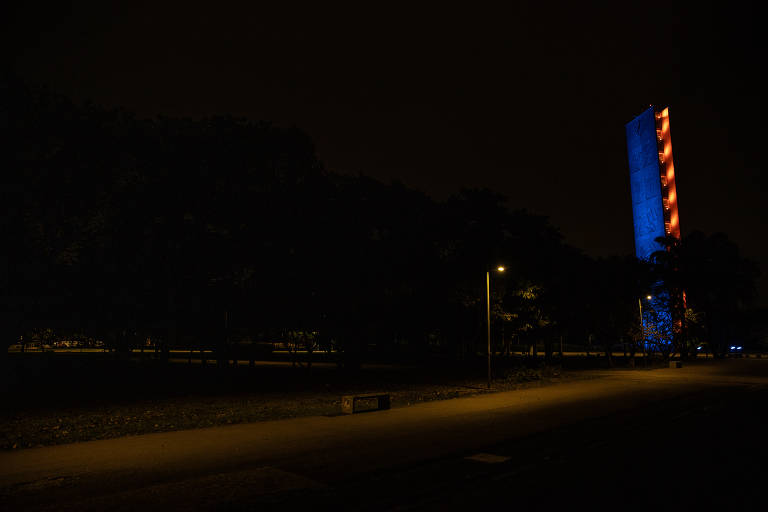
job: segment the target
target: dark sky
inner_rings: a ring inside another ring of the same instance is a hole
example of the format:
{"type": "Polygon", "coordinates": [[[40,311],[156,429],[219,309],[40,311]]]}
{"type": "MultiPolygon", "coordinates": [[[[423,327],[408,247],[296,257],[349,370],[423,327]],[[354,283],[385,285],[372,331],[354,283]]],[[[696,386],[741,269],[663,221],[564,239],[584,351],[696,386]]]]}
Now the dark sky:
{"type": "Polygon", "coordinates": [[[464,186],[486,186],[509,196],[511,205],[549,216],[570,242],[595,256],[634,251],[624,124],[652,103],[669,107],[682,230],[724,231],[768,272],[768,244],[763,237],[767,217],[762,190],[768,190],[762,149],[766,108],[762,26],[756,8],[736,4],[698,2],[695,11],[656,2],[612,2],[610,7],[587,7],[581,2],[523,2],[502,8],[465,2],[459,7],[359,3],[333,9],[318,1],[311,10],[295,4],[282,10],[264,8],[262,2],[202,4],[134,1],[60,4],[55,11],[29,1],[12,13],[6,36],[15,52],[15,72],[31,83],[44,83],[76,100],[126,107],[143,115],[203,116],[226,113],[301,127],[310,133],[327,168],[338,172],[367,174],[385,181],[396,178],[441,200],[464,186]]]}

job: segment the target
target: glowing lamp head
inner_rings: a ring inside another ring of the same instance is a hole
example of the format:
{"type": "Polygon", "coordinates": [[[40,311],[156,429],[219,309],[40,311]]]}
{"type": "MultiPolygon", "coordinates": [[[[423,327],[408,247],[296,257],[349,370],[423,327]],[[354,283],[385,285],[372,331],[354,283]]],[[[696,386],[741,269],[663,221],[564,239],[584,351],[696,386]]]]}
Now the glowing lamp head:
{"type": "Polygon", "coordinates": [[[647,295],[646,298],[647,300],[651,300],[652,298],[652,296],[651,295],[647,295]]]}
{"type": "Polygon", "coordinates": [[[498,266],[496,271],[503,272],[505,271],[505,267],[503,266],[498,266]]]}

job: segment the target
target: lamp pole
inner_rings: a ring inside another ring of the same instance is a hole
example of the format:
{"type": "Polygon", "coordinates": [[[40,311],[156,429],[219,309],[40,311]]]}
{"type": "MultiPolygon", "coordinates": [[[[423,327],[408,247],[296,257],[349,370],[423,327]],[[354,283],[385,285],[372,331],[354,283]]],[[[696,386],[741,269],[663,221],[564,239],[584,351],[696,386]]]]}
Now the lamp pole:
{"type": "Polygon", "coordinates": [[[644,327],[642,309],[642,299],[638,297],[639,316],[640,322],[641,342],[643,346],[644,354],[645,352],[644,327]]]}
{"type": "Polygon", "coordinates": [[[491,346],[490,323],[490,297],[489,276],[490,272],[488,270],[486,273],[486,294],[487,316],[487,386],[489,390],[491,387],[491,346]]]}
{"type": "MultiPolygon", "coordinates": [[[[486,270],[486,290],[487,336],[487,386],[489,390],[491,387],[491,344],[490,309],[490,271],[486,270]]],[[[499,265],[496,270],[504,273],[505,267],[499,265]]]]}
{"type": "MultiPolygon", "coordinates": [[[[642,298],[638,298],[639,316],[640,321],[641,341],[643,348],[644,358],[647,358],[647,345],[645,341],[644,322],[642,308],[642,298]]],[[[652,296],[647,294],[646,299],[650,301],[652,298],[652,296]]]]}

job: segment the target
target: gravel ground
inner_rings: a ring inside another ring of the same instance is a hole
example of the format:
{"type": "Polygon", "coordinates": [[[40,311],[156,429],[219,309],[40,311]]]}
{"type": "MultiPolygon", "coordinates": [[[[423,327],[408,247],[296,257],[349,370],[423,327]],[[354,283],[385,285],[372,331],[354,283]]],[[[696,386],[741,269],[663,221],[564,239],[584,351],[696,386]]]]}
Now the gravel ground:
{"type": "MultiPolygon", "coordinates": [[[[264,421],[295,417],[340,414],[342,395],[371,389],[371,386],[337,385],[322,390],[304,391],[265,391],[205,396],[177,396],[151,400],[144,399],[117,404],[107,403],[33,410],[17,410],[0,414],[0,449],[9,450],[159,432],[200,428],[218,425],[264,421]]],[[[485,380],[475,379],[438,383],[421,383],[405,384],[392,382],[376,387],[375,391],[385,391],[391,394],[392,407],[402,407],[419,402],[448,399],[488,392],[485,380]]],[[[558,367],[539,369],[520,369],[506,372],[506,378],[494,381],[493,391],[505,391],[534,386],[548,385],[561,381],[595,377],[588,372],[561,372],[558,367]]]]}

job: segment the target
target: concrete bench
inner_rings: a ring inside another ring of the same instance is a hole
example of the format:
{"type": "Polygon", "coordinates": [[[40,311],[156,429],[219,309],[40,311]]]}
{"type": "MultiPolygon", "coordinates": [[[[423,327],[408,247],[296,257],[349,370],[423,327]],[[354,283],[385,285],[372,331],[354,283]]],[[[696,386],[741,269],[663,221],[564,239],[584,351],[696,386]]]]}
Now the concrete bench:
{"type": "Polygon", "coordinates": [[[390,407],[390,395],[387,393],[364,393],[366,394],[346,395],[342,397],[342,413],[351,414],[358,412],[364,412],[389,409],[390,407]],[[372,402],[375,401],[376,405],[375,407],[368,407],[361,409],[358,406],[360,402],[372,402]]]}

